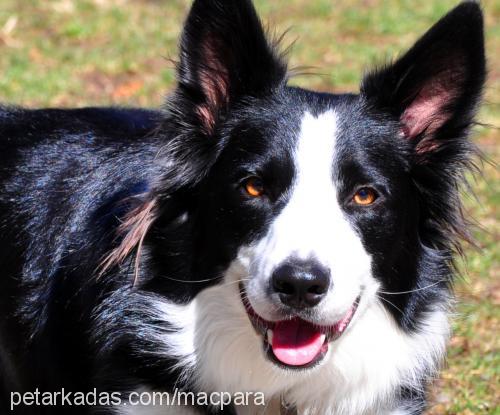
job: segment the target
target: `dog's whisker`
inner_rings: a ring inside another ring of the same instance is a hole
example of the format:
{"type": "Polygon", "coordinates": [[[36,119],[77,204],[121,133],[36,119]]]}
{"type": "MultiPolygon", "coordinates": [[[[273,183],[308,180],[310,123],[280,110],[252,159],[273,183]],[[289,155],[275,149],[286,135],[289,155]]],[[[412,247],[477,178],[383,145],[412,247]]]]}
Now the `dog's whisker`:
{"type": "Polygon", "coordinates": [[[178,279],[166,276],[159,276],[163,279],[166,279],[171,281],[189,284],[193,284],[210,282],[217,281],[217,279],[220,279],[220,277],[217,277],[199,280],[186,280],[178,279]]]}
{"type": "Polygon", "coordinates": [[[240,279],[236,279],[238,280],[224,282],[221,286],[226,286],[235,284],[239,284],[248,281],[250,281],[250,278],[242,278],[240,279]]]}
{"type": "Polygon", "coordinates": [[[377,298],[378,298],[393,307],[403,315],[404,315],[404,312],[398,307],[390,301],[378,295],[377,294],[377,298]]]}
{"type": "Polygon", "coordinates": [[[434,283],[428,285],[424,287],[421,287],[416,289],[405,291],[396,292],[380,291],[379,289],[378,293],[388,295],[398,295],[409,294],[417,292],[423,291],[441,284],[447,280],[443,279],[442,279],[434,283]]]}

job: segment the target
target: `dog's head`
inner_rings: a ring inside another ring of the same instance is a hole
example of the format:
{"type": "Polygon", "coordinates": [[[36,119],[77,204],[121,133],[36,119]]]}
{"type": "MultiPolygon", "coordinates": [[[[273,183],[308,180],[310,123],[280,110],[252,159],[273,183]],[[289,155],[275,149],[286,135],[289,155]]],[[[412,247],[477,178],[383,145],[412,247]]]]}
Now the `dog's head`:
{"type": "Polygon", "coordinates": [[[485,77],[485,68],[481,11],[476,3],[463,3],[443,18],[397,61],[365,76],[359,95],[331,95],[287,87],[288,73],[284,58],[266,37],[250,0],[195,2],[186,23],[180,47],[179,85],[169,105],[179,137],[188,141],[189,156],[183,156],[185,164],[197,163],[197,199],[194,270],[198,277],[226,277],[223,284],[233,283],[253,324],[271,346],[270,358],[287,367],[307,367],[321,360],[333,340],[337,339],[356,317],[356,311],[380,298],[403,330],[416,329],[419,314],[429,309],[449,282],[449,263],[451,251],[463,229],[457,187],[472,148],[466,140],[485,77]]]}
{"type": "MultiPolygon", "coordinates": [[[[371,335],[423,331],[424,317],[446,304],[452,273],[450,261],[465,232],[458,187],[475,148],[467,141],[485,78],[482,12],[475,2],[464,2],[444,17],[397,61],[365,75],[359,94],[336,95],[314,92],[287,86],[289,72],[284,57],[265,34],[250,0],[195,0],[186,22],[180,46],[177,88],[167,104],[165,121],[158,131],[169,141],[158,157],[165,159],[165,177],[156,184],[156,196],[124,222],[129,234],[109,261],[125,257],[151,226],[156,215],[156,244],[152,244],[155,267],[165,267],[156,287],[162,294],[192,303],[195,298],[205,305],[192,310],[190,323],[179,323],[180,335],[191,334],[177,343],[188,346],[183,355],[202,353],[204,343],[225,348],[240,344],[234,351],[250,350],[257,338],[268,368],[307,368],[320,365],[345,332],[365,331],[364,342],[371,335]],[[383,310],[383,317],[359,322],[369,309],[383,310]],[[180,284],[158,288],[171,277],[180,284]],[[244,337],[253,324],[253,338],[244,337]]],[[[410,346],[410,340],[399,343],[387,351],[376,349],[388,356],[410,346]]],[[[366,351],[358,343],[351,354],[361,358],[366,351]]],[[[228,363],[220,372],[220,379],[232,373],[228,363]]],[[[181,312],[179,321],[189,317],[181,312]]],[[[435,347],[425,339],[426,348],[435,347]]]]}

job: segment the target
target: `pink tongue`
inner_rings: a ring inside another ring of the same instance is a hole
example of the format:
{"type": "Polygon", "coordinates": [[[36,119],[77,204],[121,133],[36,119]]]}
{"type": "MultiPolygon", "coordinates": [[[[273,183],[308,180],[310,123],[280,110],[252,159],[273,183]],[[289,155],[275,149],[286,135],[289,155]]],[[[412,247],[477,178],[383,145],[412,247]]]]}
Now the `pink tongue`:
{"type": "Polygon", "coordinates": [[[326,335],[318,331],[311,324],[299,319],[277,322],[273,330],[272,349],[275,356],[279,361],[287,365],[294,366],[300,366],[305,365],[313,361],[321,352],[325,341],[326,335]]]}

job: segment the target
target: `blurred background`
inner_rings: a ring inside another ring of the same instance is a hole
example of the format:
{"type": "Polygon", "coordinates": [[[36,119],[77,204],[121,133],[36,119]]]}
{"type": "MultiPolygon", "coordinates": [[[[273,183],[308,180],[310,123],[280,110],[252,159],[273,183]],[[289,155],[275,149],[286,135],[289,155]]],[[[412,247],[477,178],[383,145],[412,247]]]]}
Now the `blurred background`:
{"type": "MultiPolygon", "coordinates": [[[[169,59],[176,57],[177,42],[182,23],[189,6],[190,0],[0,0],[0,102],[36,107],[106,105],[158,107],[176,82],[174,68],[169,59]]],[[[433,405],[428,414],[500,414],[500,255],[499,240],[500,176],[497,164],[500,151],[500,0],[486,0],[482,2],[485,13],[489,78],[479,119],[484,125],[476,128],[475,141],[484,153],[483,175],[470,179],[477,197],[464,192],[468,211],[478,223],[474,233],[480,249],[467,248],[467,260],[460,262],[463,276],[457,285],[458,303],[447,366],[433,389],[433,405]]],[[[348,0],[256,0],[257,7],[265,23],[278,33],[286,31],[285,45],[296,42],[291,51],[291,66],[307,66],[315,74],[294,78],[292,85],[334,92],[357,91],[362,73],[372,65],[392,59],[407,48],[444,13],[457,4],[456,0],[348,0]]]]}

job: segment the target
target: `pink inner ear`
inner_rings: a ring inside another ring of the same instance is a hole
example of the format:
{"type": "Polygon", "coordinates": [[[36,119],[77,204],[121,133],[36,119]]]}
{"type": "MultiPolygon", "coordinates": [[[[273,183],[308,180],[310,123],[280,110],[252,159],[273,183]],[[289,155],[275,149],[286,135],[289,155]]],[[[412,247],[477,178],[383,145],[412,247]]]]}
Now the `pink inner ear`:
{"type": "Polygon", "coordinates": [[[201,47],[203,55],[203,65],[200,69],[199,76],[202,89],[206,99],[205,103],[200,105],[198,109],[198,113],[207,132],[211,133],[215,125],[218,111],[224,106],[228,105],[229,97],[229,76],[228,71],[221,61],[220,50],[217,50],[217,43],[210,37],[207,38],[201,47]]]}
{"type": "Polygon", "coordinates": [[[403,125],[403,133],[405,137],[411,139],[425,132],[425,135],[431,135],[445,123],[449,116],[445,108],[452,98],[453,95],[452,90],[447,90],[444,85],[432,85],[432,84],[423,88],[405,111],[401,117],[401,122],[403,125]]]}

